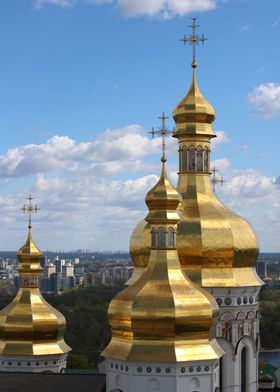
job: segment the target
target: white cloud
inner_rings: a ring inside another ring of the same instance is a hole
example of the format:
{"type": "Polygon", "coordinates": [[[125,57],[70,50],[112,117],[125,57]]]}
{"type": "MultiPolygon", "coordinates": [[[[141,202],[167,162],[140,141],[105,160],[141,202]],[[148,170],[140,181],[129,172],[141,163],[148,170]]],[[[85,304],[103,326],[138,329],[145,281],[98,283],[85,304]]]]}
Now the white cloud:
{"type": "Polygon", "coordinates": [[[248,100],[251,105],[255,108],[257,114],[263,117],[271,117],[280,113],[280,84],[278,83],[270,82],[265,84],[261,84],[255,88],[252,92],[248,94],[248,100]]]}
{"type": "Polygon", "coordinates": [[[217,159],[213,161],[211,166],[214,167],[214,165],[216,169],[220,171],[224,171],[228,169],[230,166],[230,161],[226,158],[220,158],[222,159],[217,159]]]}
{"type": "MultiPolygon", "coordinates": [[[[177,16],[183,16],[190,13],[208,11],[214,9],[216,6],[216,0],[82,0],[86,3],[95,5],[108,4],[115,4],[125,18],[142,16],[155,17],[160,17],[164,19],[168,19],[177,16]]],[[[36,0],[35,7],[38,9],[42,8],[47,3],[64,7],[75,5],[76,0],[36,0]]]]}
{"type": "Polygon", "coordinates": [[[40,9],[44,7],[43,6],[48,4],[58,6],[63,8],[68,7],[74,6],[76,2],[76,0],[36,0],[34,5],[36,9],[40,9]]]}
{"type": "Polygon", "coordinates": [[[18,147],[8,150],[6,154],[0,156],[0,177],[4,179],[6,178],[23,177],[46,172],[58,172],[62,170],[73,171],[80,170],[82,165],[90,161],[92,166],[88,165],[88,170],[92,169],[99,170],[101,174],[114,174],[125,170],[130,171],[138,171],[142,170],[140,158],[158,152],[160,147],[160,138],[150,140],[144,129],[138,125],[132,125],[121,129],[105,131],[98,139],[90,142],[78,142],[66,136],[54,136],[45,143],[38,145],[34,144],[18,147]],[[132,161],[136,164],[131,166],[132,161]]]}
{"type": "MultiPolygon", "coordinates": [[[[157,181],[160,171],[159,155],[161,140],[157,138],[153,140],[148,138],[147,132],[140,125],[132,125],[121,129],[104,131],[96,140],[79,142],[67,136],[54,136],[44,143],[21,146],[10,150],[0,157],[0,173],[2,177],[2,185],[0,195],[0,218],[5,224],[5,230],[0,239],[1,249],[15,249],[23,243],[25,234],[25,217],[21,216],[19,209],[24,202],[27,194],[31,191],[41,209],[34,223],[34,232],[35,240],[42,249],[80,248],[127,249],[132,228],[148,214],[144,199],[147,192],[157,181]],[[27,178],[19,181],[19,177],[27,178]]],[[[219,170],[218,176],[223,176],[226,181],[223,187],[217,187],[217,193],[230,208],[251,220],[262,238],[269,243],[271,236],[271,227],[277,230],[280,223],[271,218],[276,215],[280,205],[280,178],[270,178],[253,169],[233,171],[228,158],[220,158],[212,162],[219,170]]],[[[175,186],[177,179],[177,140],[170,138],[167,143],[169,150],[174,151],[174,162],[171,155],[168,161],[169,177],[175,186]]],[[[226,132],[218,131],[218,143],[230,142],[226,132]]],[[[279,242],[275,238],[275,249],[279,242]]]]}

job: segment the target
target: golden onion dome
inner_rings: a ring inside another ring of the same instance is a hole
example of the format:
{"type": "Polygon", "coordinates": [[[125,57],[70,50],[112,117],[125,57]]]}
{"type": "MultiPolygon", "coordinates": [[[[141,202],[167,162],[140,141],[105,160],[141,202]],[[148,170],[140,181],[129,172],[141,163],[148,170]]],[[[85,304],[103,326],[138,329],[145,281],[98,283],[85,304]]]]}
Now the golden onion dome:
{"type": "Polygon", "coordinates": [[[184,274],[181,268],[176,247],[176,230],[179,219],[177,209],[180,199],[178,192],[173,188],[166,176],[164,161],[160,179],[153,189],[147,194],[146,200],[149,210],[146,220],[151,224],[150,246],[151,250],[148,265],[145,271],[136,282],[119,293],[111,302],[109,308],[109,319],[112,330],[112,338],[109,344],[102,353],[105,357],[119,360],[173,362],[196,361],[218,359],[223,353],[216,340],[212,338],[212,329],[218,314],[218,307],[212,296],[191,282],[184,274]]]}
{"type": "MultiPolygon", "coordinates": [[[[130,241],[130,254],[133,260],[134,270],[132,275],[126,283],[128,286],[134,283],[142,274],[147,266],[150,254],[150,240],[151,224],[145,219],[138,223],[132,233],[130,241]]],[[[166,179],[166,173],[162,172],[158,183],[146,194],[146,203],[151,210],[155,210],[158,203],[162,203],[164,207],[168,210],[173,208],[174,202],[176,203],[178,194],[166,179]]],[[[164,164],[162,170],[166,170],[164,164]]],[[[165,162],[164,158],[161,159],[165,162]]]]}
{"type": "Polygon", "coordinates": [[[173,112],[173,117],[176,123],[176,128],[175,135],[202,135],[211,137],[215,137],[215,134],[212,129],[211,124],[215,118],[215,111],[211,104],[207,101],[201,93],[198,86],[196,79],[196,72],[193,68],[193,76],[191,85],[187,94],[176,107],[173,112]]]}
{"type": "Polygon", "coordinates": [[[19,249],[18,254],[19,264],[18,268],[20,279],[20,288],[15,298],[10,304],[0,311],[0,355],[50,355],[63,354],[69,352],[70,348],[63,339],[66,323],[64,316],[45,301],[40,292],[39,287],[39,274],[42,269],[40,265],[39,259],[42,254],[33,241],[30,224],[27,240],[24,245],[19,249]]]}
{"type": "Polygon", "coordinates": [[[212,123],[215,118],[215,111],[201,94],[198,88],[194,69],[191,87],[186,97],[174,110],[174,119],[176,123],[176,129],[173,136],[178,138],[180,163],[179,176],[177,188],[182,197],[180,212],[181,219],[178,225],[177,247],[182,268],[193,281],[198,283],[205,287],[219,287],[260,286],[262,283],[255,271],[255,265],[258,254],[258,245],[255,233],[247,221],[224,206],[212,190],[210,175],[210,140],[215,135],[212,129],[212,123]]]}

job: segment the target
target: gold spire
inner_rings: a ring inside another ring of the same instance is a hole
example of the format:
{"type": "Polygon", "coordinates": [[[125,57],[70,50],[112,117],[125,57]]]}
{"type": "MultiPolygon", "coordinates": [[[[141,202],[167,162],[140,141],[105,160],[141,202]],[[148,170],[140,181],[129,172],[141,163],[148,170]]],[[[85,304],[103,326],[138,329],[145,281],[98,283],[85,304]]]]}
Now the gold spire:
{"type": "Polygon", "coordinates": [[[40,257],[42,254],[33,241],[32,236],[32,229],[31,214],[40,210],[31,204],[33,199],[30,194],[29,199],[29,204],[21,209],[29,214],[28,233],[27,239],[25,243],[19,250],[17,254],[19,261],[18,269],[20,281],[20,287],[18,292],[12,303],[0,311],[0,355],[15,355],[19,356],[28,355],[50,355],[63,354],[69,352],[70,348],[65,342],[63,338],[66,322],[64,316],[45,301],[40,292],[39,287],[39,274],[42,269],[40,263],[40,257]]]}
{"type": "Polygon", "coordinates": [[[102,354],[106,357],[120,360],[173,362],[196,361],[217,359],[224,353],[216,341],[212,339],[210,331],[215,321],[218,311],[217,305],[210,295],[193,284],[182,272],[179,261],[176,246],[176,235],[177,223],[180,219],[177,210],[180,198],[178,193],[168,180],[166,174],[165,159],[162,159],[162,170],[160,180],[147,195],[146,200],[149,210],[146,220],[151,224],[150,241],[151,251],[147,268],[136,282],[118,294],[112,301],[109,307],[109,318],[112,329],[112,340],[102,354]]]}
{"type": "MultiPolygon", "coordinates": [[[[130,243],[130,252],[133,262],[134,266],[134,270],[132,275],[125,285],[130,285],[134,283],[141,275],[146,267],[148,263],[150,252],[150,231],[151,229],[150,224],[145,218],[139,222],[133,231],[131,236],[130,243]]],[[[155,135],[156,135],[162,138],[162,162],[166,162],[166,138],[174,133],[170,131],[166,124],[166,121],[169,117],[165,115],[164,111],[161,116],[157,117],[161,120],[161,126],[156,130],[152,127],[152,131],[148,132],[154,139],[155,135]]],[[[163,181],[163,177],[167,174],[162,172],[160,181],[163,181]]],[[[165,166],[163,164],[163,170],[165,170],[165,166]]],[[[148,197],[150,191],[147,196],[148,197]]]]}
{"type": "Polygon", "coordinates": [[[210,143],[215,134],[212,128],[212,123],[215,118],[215,111],[208,101],[202,96],[197,85],[195,67],[193,67],[193,79],[189,90],[186,96],[175,109],[173,115],[176,125],[174,136],[179,140],[179,176],[177,189],[182,196],[182,202],[180,206],[180,213],[181,219],[178,225],[178,252],[182,268],[191,279],[205,287],[218,287],[258,286],[262,284],[256,273],[254,268],[258,252],[258,247],[255,233],[246,220],[232,212],[219,201],[211,188],[210,175],[210,143]]]}

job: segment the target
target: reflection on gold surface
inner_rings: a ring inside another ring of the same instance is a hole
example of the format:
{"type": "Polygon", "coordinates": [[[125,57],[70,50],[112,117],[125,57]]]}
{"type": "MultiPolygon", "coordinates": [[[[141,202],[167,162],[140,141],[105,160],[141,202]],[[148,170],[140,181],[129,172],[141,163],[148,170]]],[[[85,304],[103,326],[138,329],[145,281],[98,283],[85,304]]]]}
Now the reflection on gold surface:
{"type": "MultiPolygon", "coordinates": [[[[162,246],[157,243],[151,250],[148,265],[138,280],[117,295],[112,301],[109,307],[109,318],[112,329],[112,340],[102,354],[106,357],[123,360],[136,361],[165,361],[177,362],[216,359],[222,355],[223,351],[211,334],[211,330],[218,314],[218,307],[212,296],[191,282],[184,274],[181,269],[176,248],[176,243],[172,245],[166,243],[162,246]]],[[[154,230],[158,233],[160,228],[167,232],[171,228],[176,232],[177,224],[179,217],[176,211],[180,200],[178,193],[167,180],[164,161],[163,170],[159,181],[146,197],[146,202],[149,208],[149,212],[146,219],[154,230]]]]}
{"type": "Polygon", "coordinates": [[[41,271],[39,260],[41,253],[33,241],[30,226],[27,240],[23,247],[18,251],[19,264],[18,269],[20,277],[20,288],[14,300],[10,304],[0,311],[0,355],[44,355],[61,354],[69,352],[70,348],[65,342],[63,338],[66,323],[63,315],[47,303],[42,296],[38,287],[39,279],[39,274],[41,271]]]}

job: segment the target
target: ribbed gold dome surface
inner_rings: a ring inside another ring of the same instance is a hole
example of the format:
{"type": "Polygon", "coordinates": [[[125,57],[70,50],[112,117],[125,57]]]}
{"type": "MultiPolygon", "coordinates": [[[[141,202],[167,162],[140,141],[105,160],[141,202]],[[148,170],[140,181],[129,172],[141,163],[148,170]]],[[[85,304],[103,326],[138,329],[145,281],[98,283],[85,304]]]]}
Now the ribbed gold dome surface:
{"type": "Polygon", "coordinates": [[[179,139],[180,169],[177,189],[182,197],[182,203],[180,209],[181,220],[178,225],[177,247],[181,265],[188,276],[195,282],[199,283],[204,287],[219,287],[258,286],[262,284],[254,268],[258,253],[258,245],[254,231],[247,221],[236,214],[223,205],[212,191],[209,174],[209,155],[205,156],[210,150],[210,139],[215,135],[212,129],[212,121],[214,121],[214,109],[202,96],[198,89],[194,71],[194,75],[190,90],[186,98],[174,109],[174,118],[176,125],[174,136],[179,139]],[[196,99],[202,104],[189,105],[194,96],[200,97],[196,99]],[[198,151],[200,151],[201,163],[198,171],[198,151]],[[185,156],[182,151],[186,151],[185,156]],[[193,162],[189,162],[192,158],[193,162]]]}
{"type": "Polygon", "coordinates": [[[39,283],[39,273],[41,270],[39,260],[41,253],[33,241],[30,227],[27,240],[23,247],[18,251],[20,283],[20,288],[14,300],[10,304],[0,311],[0,355],[50,355],[61,354],[69,352],[70,348],[65,342],[63,338],[66,323],[63,315],[47,303],[43,298],[38,287],[39,283]]]}
{"type": "MultiPolygon", "coordinates": [[[[177,362],[202,360],[219,358],[224,352],[210,334],[218,312],[218,308],[215,301],[210,295],[190,281],[181,270],[175,240],[170,242],[165,239],[162,244],[157,236],[154,243],[150,243],[151,251],[147,269],[135,283],[118,294],[112,301],[109,307],[109,318],[112,329],[112,340],[102,354],[106,357],[120,360],[139,361],[177,362]]],[[[176,211],[180,198],[177,192],[166,178],[165,163],[163,162],[162,174],[159,181],[153,189],[147,194],[146,201],[149,208],[149,212],[146,218],[151,225],[151,231],[158,235],[161,229],[163,233],[175,233],[179,217],[176,211]]]]}

